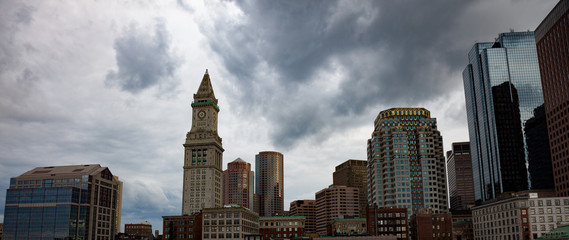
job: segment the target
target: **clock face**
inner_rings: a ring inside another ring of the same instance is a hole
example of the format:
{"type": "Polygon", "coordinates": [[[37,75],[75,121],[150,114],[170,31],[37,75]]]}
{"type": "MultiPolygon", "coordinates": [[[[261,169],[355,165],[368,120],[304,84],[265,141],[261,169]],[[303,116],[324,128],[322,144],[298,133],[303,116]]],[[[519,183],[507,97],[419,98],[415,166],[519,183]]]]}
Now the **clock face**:
{"type": "Polygon", "coordinates": [[[198,117],[201,119],[203,119],[206,115],[205,111],[201,110],[203,111],[201,111],[198,113],[198,117]]]}

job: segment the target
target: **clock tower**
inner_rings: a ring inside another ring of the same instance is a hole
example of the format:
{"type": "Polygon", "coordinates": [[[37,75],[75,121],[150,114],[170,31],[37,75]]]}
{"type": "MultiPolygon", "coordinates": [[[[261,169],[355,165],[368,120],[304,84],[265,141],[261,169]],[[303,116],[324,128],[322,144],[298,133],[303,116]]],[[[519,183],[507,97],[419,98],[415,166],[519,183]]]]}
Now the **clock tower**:
{"type": "Polygon", "coordinates": [[[204,208],[213,208],[222,206],[222,159],[223,155],[222,140],[219,136],[217,130],[217,121],[219,109],[217,105],[218,101],[215,97],[207,69],[196,94],[193,95],[193,101],[191,105],[193,111],[191,131],[187,133],[185,142],[183,145],[185,150],[184,155],[184,171],[182,215],[188,215],[197,212],[204,208]]]}

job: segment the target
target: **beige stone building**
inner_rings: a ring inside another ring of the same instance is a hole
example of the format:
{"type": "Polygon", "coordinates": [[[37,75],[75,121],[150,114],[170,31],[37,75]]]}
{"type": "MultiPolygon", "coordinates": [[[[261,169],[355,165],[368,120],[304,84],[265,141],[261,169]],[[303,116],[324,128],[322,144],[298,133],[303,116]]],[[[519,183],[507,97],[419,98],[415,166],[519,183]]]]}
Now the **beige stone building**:
{"type": "Polygon", "coordinates": [[[192,118],[192,126],[190,132],[187,133],[185,142],[183,145],[185,149],[184,158],[183,200],[182,209],[182,215],[188,215],[197,212],[204,208],[214,208],[222,206],[222,160],[223,156],[222,139],[218,136],[217,128],[219,107],[217,106],[218,101],[215,97],[207,69],[197,92],[193,96],[194,100],[191,106],[193,111],[192,118]]]}
{"type": "Polygon", "coordinates": [[[236,205],[229,205],[219,208],[207,208],[202,210],[203,221],[202,224],[202,239],[218,239],[233,240],[244,239],[246,235],[255,235],[259,234],[259,215],[256,213],[246,208],[236,205]]]}

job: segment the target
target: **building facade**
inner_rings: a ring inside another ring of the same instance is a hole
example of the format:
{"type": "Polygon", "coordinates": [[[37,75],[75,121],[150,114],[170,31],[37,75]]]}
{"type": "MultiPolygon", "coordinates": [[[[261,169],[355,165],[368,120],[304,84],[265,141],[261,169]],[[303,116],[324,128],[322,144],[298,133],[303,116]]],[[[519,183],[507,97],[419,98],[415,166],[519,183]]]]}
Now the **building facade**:
{"type": "Polygon", "coordinates": [[[472,211],[468,209],[469,210],[457,210],[451,209],[452,221],[452,230],[453,238],[459,240],[457,239],[464,240],[474,240],[473,226],[472,215],[472,211]]]}
{"type": "Polygon", "coordinates": [[[358,188],[337,185],[333,185],[316,193],[316,203],[315,207],[316,211],[316,232],[321,235],[326,235],[326,226],[333,220],[341,217],[350,218],[355,218],[359,216],[359,192],[358,188]]]}
{"type": "Polygon", "coordinates": [[[185,150],[184,157],[184,167],[182,215],[189,215],[199,211],[204,208],[213,208],[222,206],[222,160],[223,156],[222,139],[219,137],[217,129],[219,107],[217,106],[218,101],[215,97],[207,69],[197,92],[193,96],[194,101],[191,105],[193,111],[192,118],[192,126],[190,132],[187,133],[185,142],[183,145],[185,150]]]}
{"type": "Polygon", "coordinates": [[[344,236],[368,236],[367,229],[366,225],[367,223],[365,218],[338,218],[332,220],[326,227],[327,232],[326,236],[337,236],[335,237],[344,236]]]}
{"type": "Polygon", "coordinates": [[[263,240],[273,240],[271,239],[279,240],[296,238],[300,238],[304,236],[305,232],[305,216],[266,216],[259,218],[259,232],[261,235],[263,240]]]}
{"type": "Polygon", "coordinates": [[[366,211],[367,205],[367,160],[353,160],[351,159],[335,167],[335,171],[333,174],[333,185],[341,185],[351,187],[355,187],[359,189],[359,206],[360,218],[365,218],[366,211]]]}
{"type": "Polygon", "coordinates": [[[569,120],[569,86],[568,75],[569,69],[568,56],[567,52],[569,48],[569,0],[561,0],[540,24],[535,31],[535,39],[537,43],[537,49],[541,74],[541,80],[543,87],[544,95],[545,115],[547,123],[548,135],[553,166],[554,185],[558,196],[569,196],[569,120]]]}
{"type": "Polygon", "coordinates": [[[393,108],[379,112],[374,124],[374,130],[371,137],[368,141],[368,203],[379,208],[407,208],[409,215],[416,213],[421,209],[432,209],[434,213],[448,213],[447,198],[445,159],[443,153],[443,146],[442,137],[438,131],[436,119],[430,117],[430,112],[423,108],[393,108]]]}
{"type": "Polygon", "coordinates": [[[452,230],[452,216],[448,213],[443,213],[435,214],[429,213],[426,210],[425,212],[412,215],[410,221],[410,232],[411,239],[416,240],[453,240],[452,230]]]}
{"type": "Polygon", "coordinates": [[[511,194],[472,208],[474,235],[476,240],[503,238],[511,238],[514,240],[525,240],[536,239],[556,228],[563,225],[569,224],[569,197],[556,197],[553,191],[547,191],[535,192],[531,190],[511,194]]]}
{"type": "Polygon", "coordinates": [[[468,209],[468,206],[474,204],[474,191],[473,180],[472,163],[470,151],[470,142],[460,142],[458,143],[452,143],[452,150],[447,152],[448,190],[449,188],[450,202],[450,206],[451,210],[457,209],[468,209]]]}
{"type": "Polygon", "coordinates": [[[305,216],[305,225],[304,223],[306,233],[316,233],[316,200],[296,200],[290,203],[289,214],[291,216],[305,216]]]}
{"type": "Polygon", "coordinates": [[[223,173],[224,198],[223,205],[236,204],[245,207],[249,209],[253,210],[253,196],[254,188],[253,173],[251,170],[251,165],[240,158],[237,159],[227,164],[227,169],[223,173]]]}
{"type": "Polygon", "coordinates": [[[255,192],[258,197],[258,212],[260,216],[272,216],[277,212],[284,211],[284,178],[283,165],[284,157],[282,153],[271,151],[265,151],[256,155],[255,159],[256,185],[255,192]]]}
{"type": "Polygon", "coordinates": [[[381,236],[390,235],[395,236],[397,240],[405,240],[409,239],[409,223],[408,221],[409,217],[408,212],[406,208],[378,208],[369,206],[367,209],[367,229],[368,233],[372,236],[381,236]]]}
{"type": "MultiPolygon", "coordinates": [[[[503,33],[493,42],[476,43],[468,54],[469,63],[463,72],[465,95],[473,168],[475,195],[475,201],[482,202],[491,199],[504,192],[519,191],[529,189],[527,163],[530,168],[551,161],[543,158],[530,158],[530,156],[543,156],[549,149],[527,147],[527,143],[532,141],[526,134],[524,126],[528,120],[534,117],[534,111],[543,104],[543,97],[534,36],[532,31],[503,33]]],[[[545,136],[547,132],[536,132],[545,136]]],[[[551,172],[542,172],[538,174],[551,174],[551,172]]]]}
{"type": "Polygon", "coordinates": [[[125,233],[125,240],[136,240],[149,239],[149,237],[153,234],[152,231],[152,225],[148,222],[140,222],[142,223],[134,224],[125,224],[125,233]]]}
{"type": "Polygon", "coordinates": [[[120,200],[122,185],[107,167],[102,167],[96,163],[91,165],[80,165],[41,167],[35,168],[19,176],[10,179],[10,187],[7,191],[4,218],[4,226],[3,239],[16,239],[20,240],[31,239],[63,239],[68,238],[88,240],[111,240],[120,230],[120,219],[117,219],[121,212],[120,200]]]}
{"type": "Polygon", "coordinates": [[[246,235],[255,235],[259,234],[259,215],[256,213],[246,208],[236,205],[228,205],[221,208],[210,208],[202,210],[203,220],[202,239],[220,239],[237,240],[244,239],[246,235]]]}
{"type": "Polygon", "coordinates": [[[202,239],[202,213],[198,212],[190,215],[176,216],[163,216],[163,240],[198,240],[202,239]]]}

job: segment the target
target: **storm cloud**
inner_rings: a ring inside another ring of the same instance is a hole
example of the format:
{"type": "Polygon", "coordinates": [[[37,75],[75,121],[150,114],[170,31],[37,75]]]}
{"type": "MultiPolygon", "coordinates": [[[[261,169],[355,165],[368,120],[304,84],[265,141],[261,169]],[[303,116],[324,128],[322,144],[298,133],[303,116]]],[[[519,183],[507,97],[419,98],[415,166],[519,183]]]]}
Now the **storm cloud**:
{"type": "Polygon", "coordinates": [[[169,34],[163,21],[158,19],[155,24],[153,36],[146,31],[138,29],[137,24],[132,24],[124,31],[123,35],[116,39],[114,43],[114,47],[116,51],[116,59],[118,70],[110,70],[106,77],[106,83],[111,86],[115,85],[126,91],[133,93],[137,93],[145,89],[171,80],[176,69],[180,64],[179,59],[172,54],[170,50],[170,45],[169,34]]]}

